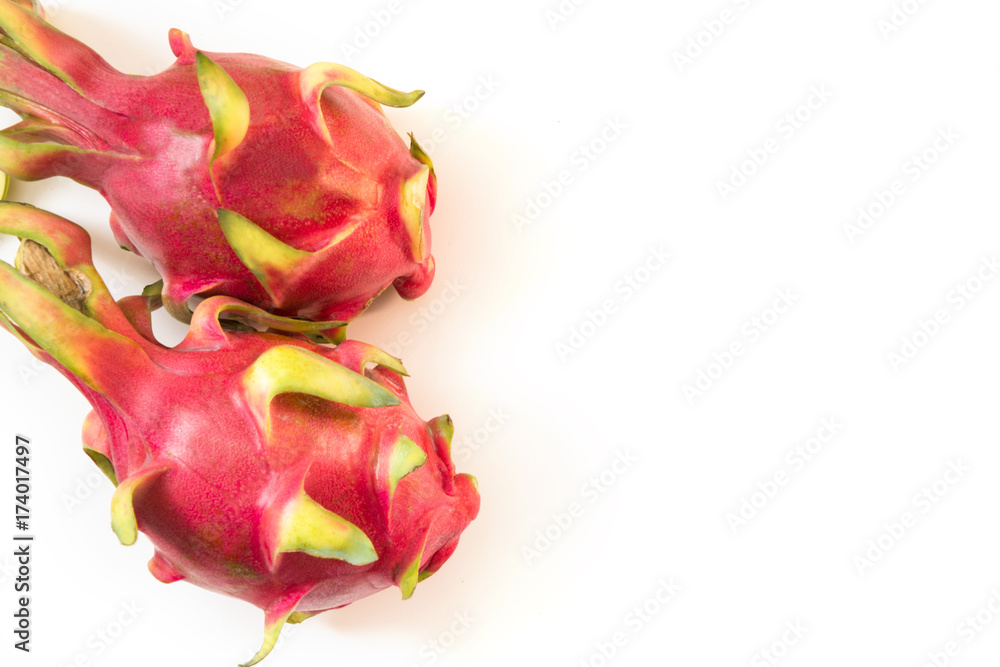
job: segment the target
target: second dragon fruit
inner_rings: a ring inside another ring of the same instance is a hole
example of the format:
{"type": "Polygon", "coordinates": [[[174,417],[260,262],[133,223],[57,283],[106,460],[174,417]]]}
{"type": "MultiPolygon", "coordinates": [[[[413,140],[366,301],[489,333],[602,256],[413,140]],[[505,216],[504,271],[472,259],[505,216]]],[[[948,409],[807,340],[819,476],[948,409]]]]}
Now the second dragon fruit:
{"type": "Polygon", "coordinates": [[[196,307],[186,339],[171,349],[154,340],[149,316],[159,297],[133,296],[115,303],[93,266],[87,232],[69,221],[27,205],[0,202],[0,231],[23,239],[14,267],[0,262],[0,325],[69,379],[94,407],[84,426],[84,450],[117,487],[112,498],[112,527],[120,542],[131,545],[142,531],[156,547],[148,568],[163,583],[182,580],[250,602],[265,611],[265,642],[247,665],[255,664],[270,652],[283,625],[347,604],[389,586],[398,586],[406,599],[419,581],[435,572],[454,551],[461,533],[480,510],[475,478],[455,472],[450,455],[452,423],[446,415],[424,423],[409,405],[400,361],[367,344],[349,340],[334,348],[312,344],[305,335],[324,326],[275,316],[231,297],[209,297],[196,307]],[[239,319],[245,331],[224,330],[223,319],[239,319]]]}

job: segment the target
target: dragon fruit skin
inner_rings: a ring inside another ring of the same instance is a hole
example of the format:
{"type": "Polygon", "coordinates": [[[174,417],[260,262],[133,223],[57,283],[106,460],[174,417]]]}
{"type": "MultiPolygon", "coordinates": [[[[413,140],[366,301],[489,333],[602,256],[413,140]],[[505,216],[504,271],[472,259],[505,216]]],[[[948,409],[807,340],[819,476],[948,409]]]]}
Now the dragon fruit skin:
{"type": "Polygon", "coordinates": [[[25,119],[0,133],[0,169],[26,181],[62,175],[98,190],[112,206],[111,227],[119,244],[149,260],[164,279],[163,305],[177,319],[189,320],[188,300],[193,296],[228,295],[278,314],[318,320],[350,321],[391,283],[403,298],[414,299],[427,291],[434,274],[428,222],[436,201],[436,179],[430,159],[412,139],[408,150],[383,113],[379,104],[402,107],[414,103],[424,92],[403,93],[386,87],[342,65],[319,63],[303,69],[253,54],[200,53],[180,30],[170,30],[169,42],[177,61],[155,76],[126,75],[114,69],[94,51],[43,21],[38,2],[0,0],[0,101],[25,119]]]}
{"type": "Polygon", "coordinates": [[[275,316],[230,297],[210,297],[196,307],[187,337],[172,349],[153,340],[148,297],[135,296],[115,303],[92,264],[88,233],[73,223],[25,204],[0,203],[0,231],[24,239],[14,268],[0,261],[0,324],[70,380],[94,406],[83,427],[84,450],[117,486],[112,501],[112,527],[122,544],[131,544],[142,531],[156,548],[148,568],[165,583],[182,580],[250,602],[266,611],[263,648],[245,665],[257,664],[272,649],[283,625],[348,603],[395,584],[409,598],[418,581],[435,572],[455,549],[460,534],[479,512],[479,495],[474,477],[455,473],[449,453],[453,427],[447,415],[424,423],[410,407],[398,360],[367,344],[349,340],[334,348],[312,344],[304,334],[325,326],[275,316]],[[235,318],[267,328],[263,331],[226,331],[219,319],[235,318]],[[69,287],[51,285],[53,273],[69,287]]]}

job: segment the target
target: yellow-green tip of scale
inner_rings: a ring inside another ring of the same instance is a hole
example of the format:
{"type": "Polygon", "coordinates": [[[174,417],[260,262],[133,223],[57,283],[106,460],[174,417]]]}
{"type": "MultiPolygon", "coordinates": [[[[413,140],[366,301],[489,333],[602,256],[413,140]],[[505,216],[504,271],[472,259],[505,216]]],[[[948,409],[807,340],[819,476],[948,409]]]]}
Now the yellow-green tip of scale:
{"type": "Polygon", "coordinates": [[[287,505],[281,515],[277,543],[271,556],[273,562],[280,553],[301,552],[320,558],[337,559],[356,565],[365,565],[379,559],[370,540],[361,529],[342,517],[324,508],[306,494],[304,489],[287,505]]]}
{"type": "Polygon", "coordinates": [[[332,144],[332,140],[320,107],[320,102],[323,92],[328,86],[337,85],[353,90],[378,103],[392,107],[408,107],[424,96],[424,91],[420,90],[405,92],[390,88],[344,65],[324,62],[319,62],[309,66],[300,72],[299,77],[300,94],[314,129],[326,142],[332,144]]]}
{"type": "Polygon", "coordinates": [[[424,216],[423,212],[427,202],[427,193],[428,181],[432,172],[431,167],[424,165],[416,174],[402,183],[400,198],[400,216],[410,239],[412,256],[417,262],[423,262],[427,254],[427,245],[424,238],[423,230],[424,216]]]}
{"type": "Polygon", "coordinates": [[[156,468],[133,475],[118,485],[113,495],[111,503],[112,528],[121,543],[126,546],[130,546],[136,542],[138,530],[133,501],[135,491],[140,487],[149,483],[168,469],[166,468],[156,468]]]}
{"type": "Polygon", "coordinates": [[[398,405],[400,401],[396,396],[377,383],[314,352],[293,345],[283,345],[272,348],[260,356],[251,366],[244,377],[244,384],[251,399],[251,403],[265,432],[270,434],[270,403],[275,396],[284,393],[304,393],[351,406],[372,408],[398,405]]]}
{"type": "Polygon", "coordinates": [[[201,93],[210,115],[215,142],[215,146],[212,161],[231,151],[242,142],[249,128],[250,116],[249,104],[244,93],[225,70],[200,51],[196,55],[196,72],[201,93]]]}
{"type": "Polygon", "coordinates": [[[394,445],[390,456],[389,477],[389,492],[391,498],[399,481],[407,475],[423,465],[426,461],[427,455],[413,440],[406,436],[401,434],[394,445]]]}

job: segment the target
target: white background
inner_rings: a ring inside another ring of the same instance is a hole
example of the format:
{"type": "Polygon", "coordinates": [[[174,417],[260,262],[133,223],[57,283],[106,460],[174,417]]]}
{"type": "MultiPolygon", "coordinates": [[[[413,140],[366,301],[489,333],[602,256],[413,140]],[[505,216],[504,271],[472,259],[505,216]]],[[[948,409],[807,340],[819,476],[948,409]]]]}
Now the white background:
{"type": "MultiPolygon", "coordinates": [[[[535,2],[473,3],[454,0],[331,2],[69,0],[49,5],[54,23],[130,73],[151,74],[171,64],[167,28],[180,27],[205,51],[253,51],[303,66],[321,60],[344,62],[393,87],[428,91],[414,108],[388,111],[399,132],[413,131],[433,155],[441,188],[433,224],[438,275],[428,294],[412,304],[388,293],[352,326],[349,334],[403,356],[414,406],[425,419],[447,411],[456,419],[455,465],[479,479],[483,507],[451,561],[403,604],[393,589],[294,627],[264,665],[837,665],[993,665],[1000,654],[1000,461],[996,423],[1000,288],[989,263],[1000,251],[997,206],[999,5],[983,0],[925,2],[884,0],[825,3],[784,0],[582,3],[535,2]],[[856,228],[859,207],[878,213],[866,229],[856,228]],[[781,293],[793,304],[782,313],[768,311],[781,293]],[[880,211],[894,180],[901,194],[880,211]],[[740,184],[724,198],[719,183],[740,184]],[[808,462],[795,450],[812,445],[808,462]],[[941,310],[944,324],[926,325],[941,310]]],[[[108,526],[111,488],[80,451],[79,426],[88,405],[67,383],[5,336],[0,341],[2,420],[8,454],[0,490],[11,508],[14,434],[33,439],[33,653],[13,651],[11,548],[0,547],[0,663],[27,666],[235,665],[259,647],[263,614],[251,606],[180,583],[164,587],[146,572],[149,543],[121,548],[108,526]]],[[[106,225],[108,208],[101,196],[67,180],[15,184],[10,194],[86,225],[95,237],[99,267],[119,297],[157,279],[144,261],[117,251],[106,225]]],[[[178,340],[184,328],[161,319],[158,330],[169,343],[178,340]]],[[[0,248],[9,262],[15,245],[7,240],[0,248]]]]}

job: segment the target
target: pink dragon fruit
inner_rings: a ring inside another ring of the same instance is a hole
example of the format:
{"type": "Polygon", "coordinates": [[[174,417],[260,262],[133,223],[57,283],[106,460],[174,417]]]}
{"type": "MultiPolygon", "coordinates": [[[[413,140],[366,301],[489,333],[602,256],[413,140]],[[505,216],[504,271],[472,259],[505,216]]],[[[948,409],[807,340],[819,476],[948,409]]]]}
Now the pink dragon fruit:
{"type": "Polygon", "coordinates": [[[61,371],[94,406],[83,427],[85,451],[117,487],[112,498],[112,527],[122,544],[130,545],[142,531],[156,548],[148,569],[163,583],[181,580],[251,602],[266,611],[263,647],[246,665],[255,664],[270,652],[283,625],[351,602],[394,584],[409,598],[417,582],[435,572],[454,551],[461,533],[479,511],[479,497],[475,479],[455,472],[450,456],[452,422],[446,415],[424,423],[409,405],[400,361],[367,344],[349,340],[334,348],[312,344],[305,335],[326,325],[279,317],[230,297],[212,296],[196,306],[187,338],[171,349],[154,340],[149,313],[158,297],[127,297],[116,304],[93,266],[88,233],[71,222],[27,205],[0,202],[0,231],[23,238],[14,267],[0,261],[0,323],[38,357],[61,371]],[[243,331],[224,330],[219,319],[240,319],[243,331]]]}
{"type": "Polygon", "coordinates": [[[412,139],[408,150],[383,113],[379,104],[401,107],[414,103],[424,92],[404,93],[384,86],[344,66],[321,62],[302,69],[257,55],[200,52],[182,31],[171,29],[168,42],[178,60],[156,76],[132,76],[115,70],[93,50],[44,22],[37,0],[0,0],[0,101],[25,119],[0,133],[0,170],[27,181],[61,174],[99,191],[112,206],[111,227],[120,245],[148,259],[164,278],[163,304],[174,317],[189,321],[191,296],[225,295],[239,298],[276,314],[312,319],[349,321],[392,283],[403,298],[416,298],[428,289],[434,273],[428,222],[436,200],[436,180],[430,159],[412,139]]]}

